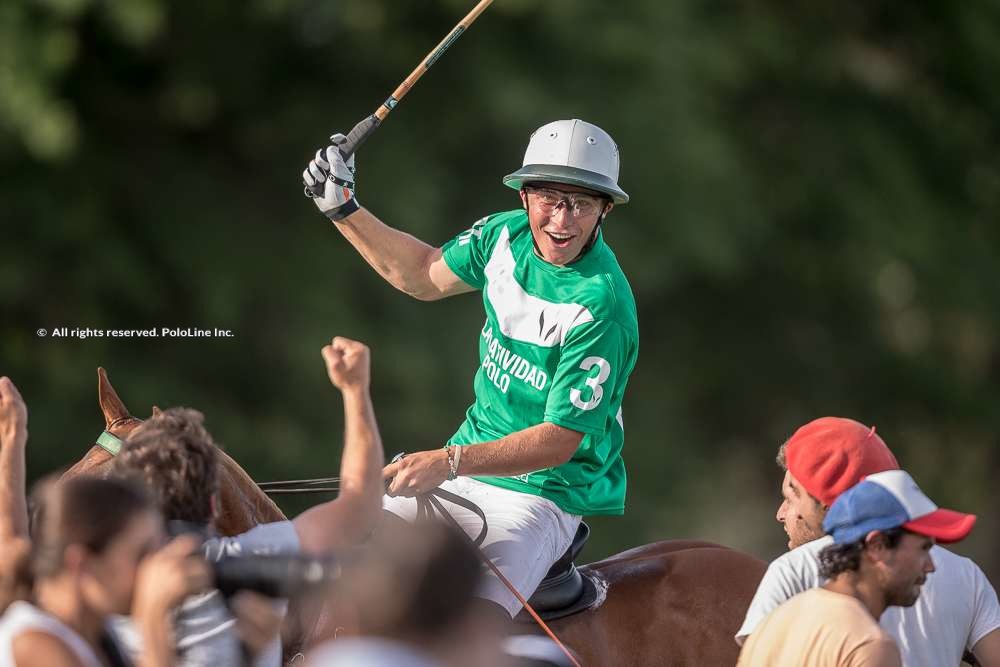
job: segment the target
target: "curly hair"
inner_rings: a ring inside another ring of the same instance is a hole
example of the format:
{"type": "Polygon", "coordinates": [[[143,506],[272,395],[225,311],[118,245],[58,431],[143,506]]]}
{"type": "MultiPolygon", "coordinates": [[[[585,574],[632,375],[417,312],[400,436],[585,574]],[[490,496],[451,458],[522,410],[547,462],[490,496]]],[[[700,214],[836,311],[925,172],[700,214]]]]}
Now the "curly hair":
{"type": "MultiPolygon", "coordinates": [[[[827,579],[831,579],[841,573],[848,571],[856,571],[860,568],[861,556],[866,547],[865,538],[855,542],[846,544],[830,544],[819,552],[819,571],[821,576],[827,579]]],[[[897,547],[901,540],[905,530],[901,528],[894,528],[878,532],[884,536],[887,547],[893,549],[897,547]]]]}
{"type": "Polygon", "coordinates": [[[115,461],[115,471],[119,474],[140,479],[156,496],[165,519],[207,524],[212,520],[212,497],[217,493],[219,485],[219,454],[211,436],[203,425],[203,413],[187,408],[171,408],[143,423],[129,435],[115,461]]]}
{"type": "Polygon", "coordinates": [[[778,465],[783,471],[787,471],[787,458],[786,453],[788,442],[787,441],[781,445],[776,456],[775,460],[778,465]]]}

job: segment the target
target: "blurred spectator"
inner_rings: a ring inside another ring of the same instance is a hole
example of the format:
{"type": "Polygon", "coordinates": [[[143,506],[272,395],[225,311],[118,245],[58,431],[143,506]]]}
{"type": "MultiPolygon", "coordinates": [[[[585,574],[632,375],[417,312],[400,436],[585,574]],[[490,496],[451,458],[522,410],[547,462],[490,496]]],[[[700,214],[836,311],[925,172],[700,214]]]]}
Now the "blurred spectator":
{"type": "Polygon", "coordinates": [[[165,538],[162,519],[153,501],[140,487],[128,481],[80,478],[61,483],[43,482],[36,493],[31,566],[33,602],[13,601],[0,620],[0,665],[17,667],[75,665],[93,667],[126,663],[106,623],[110,614],[131,613],[146,646],[136,661],[144,666],[162,666],[175,664],[170,612],[185,597],[210,586],[211,570],[201,558],[191,558],[198,541],[182,537],[159,549],[165,538]]]}
{"type": "MultiPolygon", "coordinates": [[[[305,553],[323,555],[352,546],[369,536],[381,514],[383,450],[369,394],[369,350],[362,343],[338,337],[321,350],[330,380],[343,394],[345,418],[345,439],[340,470],[340,493],[336,499],[313,507],[292,520],[265,524],[233,537],[216,536],[212,527],[219,508],[219,455],[211,435],[203,426],[203,416],[197,411],[180,408],[169,409],[145,422],[131,433],[114,463],[117,474],[138,477],[154,492],[167,519],[205,531],[204,552],[210,561],[252,556],[305,553]]],[[[212,667],[244,663],[244,652],[234,617],[217,591],[186,601],[178,621],[178,646],[184,666],[212,667]]],[[[253,659],[258,666],[275,667],[281,664],[281,644],[273,631],[253,659]]],[[[119,619],[116,628],[126,637],[133,652],[138,651],[137,638],[126,619],[119,619]]],[[[243,603],[257,608],[245,621],[268,623],[258,603],[243,603]]],[[[260,630],[248,633],[259,642],[260,630]]],[[[279,605],[279,613],[284,614],[284,603],[279,605]]]]}
{"type": "Polygon", "coordinates": [[[309,655],[308,664],[320,667],[440,667],[497,664],[499,635],[482,624],[481,616],[472,614],[474,595],[484,573],[478,557],[468,539],[443,525],[427,523],[378,533],[367,547],[346,565],[331,594],[331,608],[338,637],[315,648],[309,655]]]}
{"type": "Polygon", "coordinates": [[[50,482],[41,483],[36,491],[35,540],[30,543],[25,488],[25,449],[27,441],[27,407],[11,380],[0,377],[0,612],[0,665],[83,665],[122,664],[123,658],[105,624],[110,613],[133,613],[147,648],[139,657],[143,665],[173,665],[173,648],[169,613],[184,596],[206,587],[211,573],[203,561],[187,558],[196,544],[191,539],[177,540],[150,556],[164,540],[162,520],[152,500],[139,487],[129,482],[82,479],[61,485],[50,482]]]}

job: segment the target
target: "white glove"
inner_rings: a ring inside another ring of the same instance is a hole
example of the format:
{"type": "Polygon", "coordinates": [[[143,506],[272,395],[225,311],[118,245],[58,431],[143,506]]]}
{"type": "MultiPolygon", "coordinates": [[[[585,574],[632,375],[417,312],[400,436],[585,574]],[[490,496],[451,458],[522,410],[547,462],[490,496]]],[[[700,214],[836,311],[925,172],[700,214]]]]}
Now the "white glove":
{"type": "Polygon", "coordinates": [[[332,144],[325,149],[319,149],[303,173],[303,181],[306,187],[305,194],[313,199],[320,211],[332,220],[338,221],[357,211],[360,207],[355,197],[354,187],[355,159],[353,153],[345,163],[338,146],[346,141],[345,135],[337,133],[330,137],[332,144]],[[323,196],[317,196],[309,189],[317,185],[323,188],[323,196]]]}

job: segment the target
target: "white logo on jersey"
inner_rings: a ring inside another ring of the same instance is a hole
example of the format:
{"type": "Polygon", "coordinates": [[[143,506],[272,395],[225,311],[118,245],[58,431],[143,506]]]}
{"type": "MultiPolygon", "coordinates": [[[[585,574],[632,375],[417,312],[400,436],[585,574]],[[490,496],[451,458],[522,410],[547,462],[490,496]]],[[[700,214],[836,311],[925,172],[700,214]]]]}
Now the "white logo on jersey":
{"type": "Polygon", "coordinates": [[[469,230],[461,233],[458,238],[458,246],[464,246],[471,242],[473,235],[477,238],[481,238],[482,228],[485,224],[489,216],[487,216],[474,223],[469,230]]]}
{"type": "Polygon", "coordinates": [[[492,328],[484,325],[482,336],[487,341],[487,352],[483,355],[482,367],[487,378],[503,393],[507,393],[512,376],[539,391],[543,390],[547,383],[547,373],[519,355],[512,352],[494,336],[492,328]]]}
{"type": "Polygon", "coordinates": [[[563,344],[570,330],[579,325],[594,321],[593,315],[585,306],[574,303],[556,303],[528,294],[514,278],[515,260],[510,247],[508,227],[503,227],[485,271],[488,282],[486,295],[496,315],[500,330],[507,337],[517,341],[530,343],[545,347],[552,347],[563,344]]]}

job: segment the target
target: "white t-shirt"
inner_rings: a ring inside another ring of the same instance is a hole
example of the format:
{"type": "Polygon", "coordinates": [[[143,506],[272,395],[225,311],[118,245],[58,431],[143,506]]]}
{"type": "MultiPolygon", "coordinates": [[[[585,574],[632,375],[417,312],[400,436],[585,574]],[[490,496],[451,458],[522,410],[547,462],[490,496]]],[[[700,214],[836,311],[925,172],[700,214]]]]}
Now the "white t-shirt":
{"type": "Polygon", "coordinates": [[[15,601],[9,605],[6,611],[0,618],[0,667],[16,667],[13,652],[13,640],[22,633],[34,631],[44,632],[60,639],[84,667],[102,667],[102,663],[93,649],[80,635],[53,616],[24,601],[15,601]]]}
{"type": "MultiPolygon", "coordinates": [[[[235,620],[220,593],[213,591],[208,594],[187,598],[175,618],[175,631],[180,667],[217,667],[243,664],[242,646],[235,630],[235,620]]],[[[213,563],[223,559],[256,556],[296,554],[300,551],[299,539],[291,521],[262,524],[238,536],[211,538],[204,543],[205,556],[213,563]]],[[[134,657],[140,653],[140,640],[129,617],[114,617],[113,625],[117,634],[124,639],[129,652],[134,657]]],[[[281,667],[281,640],[276,638],[262,652],[254,663],[255,667],[281,667]]],[[[283,614],[288,604],[279,602],[283,614]]]]}
{"type": "MultiPolygon", "coordinates": [[[[973,561],[935,545],[930,552],[937,571],[928,576],[915,605],[910,607],[888,607],[882,616],[879,624],[897,641],[905,667],[946,667],[960,664],[964,651],[969,650],[983,637],[1000,626],[1000,606],[996,592],[980,569],[973,561]]],[[[825,536],[785,553],[770,564],[752,600],[742,626],[734,638],[740,646],[770,612],[798,593],[821,585],[826,581],[819,574],[818,552],[834,542],[831,537],[825,536]]]]}

